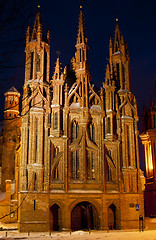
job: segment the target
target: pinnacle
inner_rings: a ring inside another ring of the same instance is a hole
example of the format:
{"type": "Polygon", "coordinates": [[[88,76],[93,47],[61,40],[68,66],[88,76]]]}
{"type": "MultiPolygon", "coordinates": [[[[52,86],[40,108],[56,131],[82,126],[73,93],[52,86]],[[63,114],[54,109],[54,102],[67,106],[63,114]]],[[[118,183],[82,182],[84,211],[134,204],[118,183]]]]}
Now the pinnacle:
{"type": "Polygon", "coordinates": [[[79,22],[78,31],[77,44],[86,43],[86,36],[84,22],[84,18],[82,10],[82,6],[80,6],[79,22]]]}
{"type": "Polygon", "coordinates": [[[42,36],[42,22],[41,17],[40,6],[38,6],[38,8],[35,19],[34,24],[32,35],[32,40],[37,39],[37,33],[40,32],[42,36]]]}
{"type": "Polygon", "coordinates": [[[61,72],[61,68],[62,70],[60,61],[59,57],[57,57],[55,69],[53,79],[60,79],[62,73],[61,72]]]}

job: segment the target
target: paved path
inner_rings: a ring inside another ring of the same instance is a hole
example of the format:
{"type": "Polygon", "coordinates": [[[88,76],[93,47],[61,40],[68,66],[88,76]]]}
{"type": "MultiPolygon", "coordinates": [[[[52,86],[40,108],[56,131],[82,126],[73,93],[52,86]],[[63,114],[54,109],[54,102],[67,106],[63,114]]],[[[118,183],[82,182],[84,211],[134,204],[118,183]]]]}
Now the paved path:
{"type": "Polygon", "coordinates": [[[49,236],[49,233],[30,233],[30,236],[28,236],[28,233],[20,233],[17,231],[11,231],[7,232],[7,238],[6,236],[6,232],[0,232],[0,240],[6,239],[7,240],[14,240],[12,239],[20,240],[25,239],[30,240],[28,239],[34,240],[49,239],[58,240],[62,240],[66,239],[71,240],[106,240],[104,239],[111,240],[156,240],[156,230],[152,230],[148,231],[141,232],[135,231],[111,231],[108,233],[105,231],[93,231],[89,234],[88,232],[81,231],[73,232],[70,236],[70,232],[51,233],[51,236],[49,236]]]}

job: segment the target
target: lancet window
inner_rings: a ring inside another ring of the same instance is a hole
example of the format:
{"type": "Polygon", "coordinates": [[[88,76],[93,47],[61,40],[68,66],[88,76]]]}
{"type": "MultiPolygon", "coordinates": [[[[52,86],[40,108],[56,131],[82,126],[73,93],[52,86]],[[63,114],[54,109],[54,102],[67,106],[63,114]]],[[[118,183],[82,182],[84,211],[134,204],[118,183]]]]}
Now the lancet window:
{"type": "Polygon", "coordinates": [[[110,133],[110,117],[108,117],[107,120],[107,133],[110,133]]]}
{"type": "Polygon", "coordinates": [[[28,170],[26,168],[26,190],[28,190],[28,170]]]}
{"type": "Polygon", "coordinates": [[[37,150],[38,140],[37,142],[38,138],[37,135],[38,137],[38,119],[39,118],[35,117],[35,162],[37,162],[37,150]]]}
{"type": "Polygon", "coordinates": [[[57,179],[55,180],[59,179],[59,164],[58,164],[54,171],[54,179],[57,179]]]}
{"type": "Polygon", "coordinates": [[[71,140],[72,142],[78,137],[79,127],[78,123],[74,120],[73,122],[72,120],[71,131],[71,140]]]}
{"type": "Polygon", "coordinates": [[[95,143],[95,128],[94,123],[90,123],[88,126],[89,136],[91,140],[95,143]]]}
{"type": "Polygon", "coordinates": [[[112,181],[112,172],[110,166],[109,168],[109,164],[107,169],[108,171],[108,181],[112,181]]]}
{"type": "Polygon", "coordinates": [[[54,114],[54,129],[57,129],[58,127],[58,115],[56,111],[54,114]]]}
{"type": "Polygon", "coordinates": [[[37,176],[35,172],[34,175],[34,190],[37,190],[37,176]]]}
{"type": "Polygon", "coordinates": [[[37,54],[36,67],[36,71],[39,72],[40,72],[40,56],[41,55],[37,54]]]}
{"type": "Polygon", "coordinates": [[[47,79],[47,53],[45,50],[44,55],[44,73],[43,78],[45,82],[47,79]]]}
{"type": "Polygon", "coordinates": [[[72,163],[72,179],[79,179],[80,177],[79,161],[79,151],[77,151],[79,150],[75,151],[71,153],[72,163]]]}
{"type": "Polygon", "coordinates": [[[34,78],[33,77],[33,62],[34,52],[31,52],[31,56],[30,67],[30,79],[34,78]]]}
{"type": "Polygon", "coordinates": [[[128,166],[131,166],[131,163],[130,154],[131,156],[130,151],[130,133],[129,135],[130,130],[128,124],[127,127],[127,154],[128,162],[128,166]]]}
{"type": "Polygon", "coordinates": [[[91,151],[87,151],[87,179],[90,180],[94,180],[95,178],[95,170],[96,172],[95,165],[95,153],[91,151]]]}

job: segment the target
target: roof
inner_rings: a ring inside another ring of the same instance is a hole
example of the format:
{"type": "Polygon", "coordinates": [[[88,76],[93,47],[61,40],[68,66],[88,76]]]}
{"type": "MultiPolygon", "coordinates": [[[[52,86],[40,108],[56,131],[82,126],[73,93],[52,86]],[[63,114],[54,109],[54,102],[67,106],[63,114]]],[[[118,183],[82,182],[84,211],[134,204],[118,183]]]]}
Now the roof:
{"type": "Polygon", "coordinates": [[[5,93],[10,92],[15,92],[19,93],[15,87],[13,86],[5,93]]]}

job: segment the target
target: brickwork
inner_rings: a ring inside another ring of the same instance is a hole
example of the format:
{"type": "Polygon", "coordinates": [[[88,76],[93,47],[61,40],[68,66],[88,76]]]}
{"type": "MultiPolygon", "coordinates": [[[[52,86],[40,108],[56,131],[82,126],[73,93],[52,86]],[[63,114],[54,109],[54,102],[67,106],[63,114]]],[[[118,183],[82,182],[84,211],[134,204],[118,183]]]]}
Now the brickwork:
{"type": "Polygon", "coordinates": [[[155,204],[156,192],[156,160],[155,162],[156,157],[155,153],[156,147],[156,121],[155,123],[156,115],[156,108],[154,105],[153,101],[151,101],[150,108],[146,109],[144,105],[144,107],[142,117],[142,123],[143,131],[140,135],[141,140],[144,147],[144,151],[145,169],[145,176],[146,174],[145,181],[146,179],[145,188],[144,198],[145,202],[145,215],[148,217],[156,217],[156,208],[155,204]]]}
{"type": "Polygon", "coordinates": [[[13,87],[7,91],[4,95],[5,95],[5,100],[4,121],[3,136],[2,155],[1,154],[2,162],[2,178],[1,191],[4,192],[5,190],[5,181],[8,180],[14,180],[15,178],[15,153],[16,145],[20,140],[20,133],[21,119],[19,116],[19,101],[20,93],[13,87]]]}
{"type": "Polygon", "coordinates": [[[128,49],[119,28],[118,21],[116,24],[114,42],[110,40],[109,50],[110,56],[106,71],[106,78],[99,92],[92,83],[88,57],[89,48],[85,31],[82,7],[80,10],[78,31],[75,56],[71,59],[71,68],[65,68],[63,73],[59,58],[57,59],[54,74],[51,80],[49,79],[50,55],[50,32],[44,37],[40,11],[38,8],[32,33],[28,27],[26,39],[26,60],[21,133],[21,143],[17,147],[15,162],[16,167],[15,172],[16,186],[19,207],[18,214],[18,223],[19,231],[25,232],[34,231],[65,230],[80,228],[103,229],[111,228],[115,229],[136,228],[139,221],[139,215],[144,215],[144,208],[139,165],[137,125],[138,118],[136,101],[131,91],[130,72],[129,67],[130,63],[128,49]],[[141,208],[136,212],[136,204],[141,208]],[[76,227],[77,216],[79,223],[76,227]]]}

